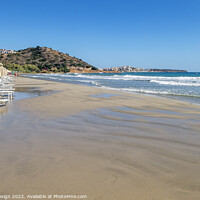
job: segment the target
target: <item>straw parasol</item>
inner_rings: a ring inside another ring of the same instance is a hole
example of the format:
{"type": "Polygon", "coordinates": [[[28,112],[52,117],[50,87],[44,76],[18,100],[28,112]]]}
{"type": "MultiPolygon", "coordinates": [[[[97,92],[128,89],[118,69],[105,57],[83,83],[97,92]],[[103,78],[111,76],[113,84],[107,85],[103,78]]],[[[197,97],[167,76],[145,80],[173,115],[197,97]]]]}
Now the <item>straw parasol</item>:
{"type": "Polygon", "coordinates": [[[7,74],[7,69],[3,67],[3,65],[4,64],[0,63],[0,78],[2,76],[6,76],[7,74]]]}

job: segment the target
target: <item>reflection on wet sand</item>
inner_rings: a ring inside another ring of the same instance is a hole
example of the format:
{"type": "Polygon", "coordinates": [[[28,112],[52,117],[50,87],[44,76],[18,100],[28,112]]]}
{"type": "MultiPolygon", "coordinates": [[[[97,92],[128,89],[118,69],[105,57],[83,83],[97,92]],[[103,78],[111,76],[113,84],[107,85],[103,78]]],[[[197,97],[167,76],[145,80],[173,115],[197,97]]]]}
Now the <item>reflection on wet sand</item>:
{"type": "Polygon", "coordinates": [[[8,111],[8,107],[7,106],[9,105],[0,107],[0,118],[5,115],[6,115],[6,114],[8,111]]]}
{"type": "Polygon", "coordinates": [[[123,113],[124,108],[119,112],[113,109],[101,109],[93,110],[76,115],[54,119],[43,119],[30,115],[30,113],[20,111],[17,107],[13,106],[12,111],[4,117],[0,124],[1,140],[1,171],[0,178],[5,181],[1,183],[1,192],[15,192],[28,193],[32,192],[55,193],[63,193],[67,187],[69,192],[88,194],[93,199],[96,197],[103,197],[99,199],[117,199],[117,195],[124,194],[126,199],[130,199],[133,195],[138,199],[144,199],[148,197],[155,199],[160,199],[163,195],[170,199],[196,199],[199,195],[199,187],[200,185],[198,173],[200,163],[199,152],[200,147],[199,142],[199,130],[194,130],[190,123],[198,123],[198,120],[185,119],[185,120],[177,118],[170,121],[165,117],[157,119],[140,115],[123,113]],[[15,114],[17,111],[18,114],[17,119],[15,114]]]}
{"type": "Polygon", "coordinates": [[[53,93],[51,90],[43,91],[38,89],[38,87],[32,87],[28,88],[24,87],[17,87],[15,90],[14,95],[13,93],[13,98],[11,102],[8,102],[6,106],[0,106],[0,117],[4,116],[9,110],[12,105],[13,101],[12,103],[13,100],[16,101],[28,98],[31,98],[39,96],[47,95],[53,93]]]}
{"type": "Polygon", "coordinates": [[[41,96],[49,94],[53,93],[52,92],[51,90],[43,91],[41,90],[37,87],[16,87],[14,95],[14,99],[15,101],[18,100],[29,98],[38,97],[36,96],[41,96]]]}

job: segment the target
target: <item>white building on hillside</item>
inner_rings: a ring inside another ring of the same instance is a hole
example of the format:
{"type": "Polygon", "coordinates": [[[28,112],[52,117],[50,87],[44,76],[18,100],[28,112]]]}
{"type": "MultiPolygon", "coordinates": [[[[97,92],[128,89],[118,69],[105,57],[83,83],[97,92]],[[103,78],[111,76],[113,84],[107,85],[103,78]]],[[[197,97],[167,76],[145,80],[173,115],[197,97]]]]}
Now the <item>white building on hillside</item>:
{"type": "Polygon", "coordinates": [[[12,54],[17,53],[13,50],[0,49],[0,53],[3,54],[12,54]]]}

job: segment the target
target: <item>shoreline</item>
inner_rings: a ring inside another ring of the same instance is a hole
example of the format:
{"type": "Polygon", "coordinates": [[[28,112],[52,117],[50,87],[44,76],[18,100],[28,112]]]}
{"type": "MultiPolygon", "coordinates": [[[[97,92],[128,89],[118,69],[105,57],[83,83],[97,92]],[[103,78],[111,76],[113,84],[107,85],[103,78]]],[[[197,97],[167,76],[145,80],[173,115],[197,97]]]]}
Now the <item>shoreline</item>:
{"type": "MultiPolygon", "coordinates": [[[[80,77],[80,79],[77,79],[76,74],[75,77],[70,77],[73,75],[69,75],[69,80],[65,80],[62,76],[56,80],[57,76],[54,77],[53,75],[49,77],[43,76],[42,73],[40,78],[36,76],[37,77],[32,77],[26,76],[29,78],[34,78],[38,79],[54,81],[72,84],[86,85],[87,86],[99,88],[103,89],[107,89],[113,91],[125,92],[126,93],[143,95],[147,96],[151,96],[160,97],[182,101],[198,105],[200,105],[199,98],[199,96],[195,93],[195,89],[193,92],[194,92],[193,95],[191,95],[187,92],[181,92],[180,94],[176,92],[166,90],[166,93],[164,90],[155,92],[154,89],[155,89],[153,85],[151,89],[149,86],[145,89],[137,89],[137,83],[135,88],[124,87],[122,86],[118,88],[111,84],[109,85],[104,84],[99,82],[100,81],[95,81],[95,78],[90,80],[91,79],[87,80],[87,78],[83,80],[81,79],[84,77],[80,77]],[[76,83],[73,82],[75,81],[76,83]]],[[[187,91],[191,90],[190,89],[189,87],[187,91]]]]}
{"type": "Polygon", "coordinates": [[[18,89],[42,92],[51,91],[45,95],[15,101],[6,107],[8,111],[0,120],[0,157],[1,162],[0,179],[0,194],[21,194],[25,195],[36,194],[60,194],[87,195],[87,199],[116,200],[126,199],[143,200],[149,199],[158,200],[189,200],[195,200],[200,198],[200,177],[199,173],[200,160],[199,156],[200,150],[199,142],[200,136],[200,106],[174,100],[163,98],[131,94],[86,86],[27,78],[17,77],[15,82],[18,89]]]}
{"type": "MultiPolygon", "coordinates": [[[[103,107],[116,107],[120,106],[125,103],[130,107],[133,105],[133,99],[135,103],[136,101],[135,107],[139,109],[143,107],[147,109],[153,109],[158,107],[162,109],[168,110],[172,110],[178,107],[199,109],[200,107],[198,104],[192,104],[189,102],[181,101],[164,97],[147,95],[133,93],[123,92],[119,91],[87,86],[83,85],[67,83],[60,82],[48,80],[44,80],[35,78],[23,77],[17,77],[15,87],[23,87],[27,88],[36,87],[40,89],[38,90],[45,91],[52,91],[56,95],[44,96],[40,97],[40,100],[49,101],[55,101],[55,104],[53,108],[47,104],[44,104],[37,107],[41,110],[47,111],[49,116],[52,116],[53,111],[55,115],[55,110],[59,109],[61,114],[62,112],[66,115],[78,113],[80,111],[95,109],[103,107]],[[116,95],[109,98],[96,98],[91,96],[100,94],[99,93],[112,94],[116,95]],[[74,101],[70,101],[66,100],[69,105],[63,103],[61,96],[68,97],[74,99],[74,101]],[[68,113],[66,112],[58,105],[62,104],[67,111],[68,109],[68,113]],[[89,102],[88,103],[84,101],[84,98],[88,98],[89,102]],[[36,82],[33,84],[30,83],[32,79],[36,82]],[[139,102],[137,98],[141,100],[139,102]],[[85,103],[86,105],[82,104],[85,103]],[[56,102],[60,102],[56,104],[57,103],[56,102]]],[[[35,102],[28,98],[27,102],[23,102],[29,110],[28,105],[35,102]]]]}

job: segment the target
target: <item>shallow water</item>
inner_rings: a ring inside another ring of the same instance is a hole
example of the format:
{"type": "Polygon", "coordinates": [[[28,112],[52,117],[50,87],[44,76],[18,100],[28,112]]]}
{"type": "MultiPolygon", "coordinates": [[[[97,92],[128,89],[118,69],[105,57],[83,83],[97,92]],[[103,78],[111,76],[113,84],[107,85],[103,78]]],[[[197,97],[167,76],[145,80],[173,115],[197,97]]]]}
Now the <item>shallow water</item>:
{"type": "Polygon", "coordinates": [[[106,93],[102,93],[95,95],[91,95],[91,97],[96,97],[105,98],[109,98],[113,96],[120,96],[118,94],[106,93]]]}

